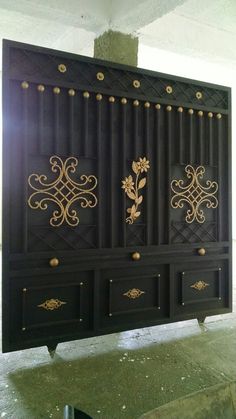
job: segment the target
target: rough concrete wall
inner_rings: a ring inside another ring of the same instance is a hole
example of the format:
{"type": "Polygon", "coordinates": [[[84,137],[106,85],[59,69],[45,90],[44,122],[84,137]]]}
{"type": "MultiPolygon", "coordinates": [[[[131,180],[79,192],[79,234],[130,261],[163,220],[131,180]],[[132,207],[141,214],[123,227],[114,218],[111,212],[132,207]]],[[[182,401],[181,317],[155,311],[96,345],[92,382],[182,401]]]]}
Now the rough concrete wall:
{"type": "Polygon", "coordinates": [[[137,66],[138,56],[138,38],[133,36],[109,30],[94,40],[94,57],[106,60],[113,62],[135,66],[137,66]]]}

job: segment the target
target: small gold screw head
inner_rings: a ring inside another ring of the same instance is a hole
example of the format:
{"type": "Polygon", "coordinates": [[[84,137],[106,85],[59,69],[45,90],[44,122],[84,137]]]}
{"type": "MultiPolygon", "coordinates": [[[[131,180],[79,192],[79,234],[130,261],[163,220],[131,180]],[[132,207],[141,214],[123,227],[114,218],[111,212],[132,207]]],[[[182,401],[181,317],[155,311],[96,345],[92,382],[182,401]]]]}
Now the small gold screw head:
{"type": "Polygon", "coordinates": [[[59,260],[56,258],[52,258],[49,262],[50,266],[53,267],[57,267],[59,264],[59,260]]]}
{"type": "Polygon", "coordinates": [[[24,327],[23,326],[22,331],[25,331],[27,329],[24,327]]]}
{"type": "Polygon", "coordinates": [[[69,89],[68,93],[70,97],[71,96],[75,96],[75,90],[73,89],[69,89]]]}
{"type": "Polygon", "coordinates": [[[37,86],[37,90],[40,92],[44,92],[45,90],[45,89],[44,85],[41,84],[37,86]]]}
{"type": "Polygon", "coordinates": [[[60,88],[58,87],[54,87],[53,90],[54,94],[59,94],[60,92],[60,88]]]}
{"type": "Polygon", "coordinates": [[[85,91],[83,94],[83,97],[87,99],[91,96],[90,95],[89,92],[85,91]]]}
{"type": "Polygon", "coordinates": [[[133,84],[132,82],[134,88],[140,88],[141,84],[139,80],[133,80],[133,84]]]}
{"type": "Polygon", "coordinates": [[[134,252],[132,255],[132,259],[135,261],[136,261],[140,260],[141,256],[142,255],[138,252],[134,252]]]}
{"type": "Polygon", "coordinates": [[[122,104],[127,104],[127,99],[126,98],[122,98],[121,101],[122,104]]]}
{"type": "Polygon", "coordinates": [[[137,107],[139,106],[139,101],[138,100],[134,100],[133,103],[134,106],[137,107]]]}
{"type": "Polygon", "coordinates": [[[84,320],[81,318],[78,320],[81,322],[84,320]]]}
{"type": "Polygon", "coordinates": [[[203,115],[203,111],[199,110],[201,111],[198,111],[198,116],[202,117],[203,115]]]}
{"type": "Polygon", "coordinates": [[[145,102],[144,107],[146,108],[150,108],[150,102],[145,102]]]}
{"type": "Polygon", "coordinates": [[[213,113],[211,112],[209,112],[208,115],[209,118],[212,118],[213,117],[213,113]]]}
{"type": "Polygon", "coordinates": [[[59,64],[58,67],[58,71],[62,73],[65,73],[67,70],[67,68],[65,64],[59,64]]]}
{"type": "Polygon", "coordinates": [[[193,109],[189,109],[188,112],[190,115],[193,115],[194,111],[193,109]]]}
{"type": "Polygon", "coordinates": [[[168,94],[170,94],[174,91],[173,90],[172,86],[169,85],[165,87],[167,88],[165,89],[168,94]]]}
{"type": "Polygon", "coordinates": [[[115,98],[112,96],[109,97],[109,102],[112,103],[116,102],[115,101],[115,98]]]}
{"type": "Polygon", "coordinates": [[[198,91],[196,93],[196,97],[198,100],[202,99],[203,95],[202,92],[198,91]]]}
{"type": "Polygon", "coordinates": [[[105,77],[103,73],[102,72],[98,72],[96,76],[97,78],[97,80],[102,81],[103,81],[105,77]]]}
{"type": "Polygon", "coordinates": [[[80,286],[83,286],[83,282],[80,282],[80,286]]]}
{"type": "Polygon", "coordinates": [[[109,317],[112,317],[112,313],[109,313],[109,317]]]}
{"type": "Polygon", "coordinates": [[[103,100],[102,99],[102,93],[101,95],[100,93],[96,95],[96,99],[99,101],[103,100]]]}
{"type": "Polygon", "coordinates": [[[23,288],[22,292],[23,290],[23,292],[27,292],[27,288],[23,288]]]}
{"type": "Polygon", "coordinates": [[[169,104],[166,108],[166,109],[169,113],[172,109],[172,108],[169,104]]]}
{"type": "Polygon", "coordinates": [[[183,112],[183,107],[178,107],[177,111],[181,113],[183,112]]]}
{"type": "Polygon", "coordinates": [[[217,119],[221,119],[222,117],[222,116],[219,112],[216,116],[217,119]]]}
{"type": "Polygon", "coordinates": [[[199,248],[201,249],[198,249],[198,252],[199,256],[205,256],[206,252],[207,251],[203,248],[199,248]]]}
{"type": "Polygon", "coordinates": [[[21,87],[24,89],[28,89],[29,87],[29,83],[25,81],[24,80],[21,84],[21,87]]]}
{"type": "Polygon", "coordinates": [[[155,107],[158,111],[159,110],[161,109],[161,105],[160,104],[156,104],[155,107]]]}

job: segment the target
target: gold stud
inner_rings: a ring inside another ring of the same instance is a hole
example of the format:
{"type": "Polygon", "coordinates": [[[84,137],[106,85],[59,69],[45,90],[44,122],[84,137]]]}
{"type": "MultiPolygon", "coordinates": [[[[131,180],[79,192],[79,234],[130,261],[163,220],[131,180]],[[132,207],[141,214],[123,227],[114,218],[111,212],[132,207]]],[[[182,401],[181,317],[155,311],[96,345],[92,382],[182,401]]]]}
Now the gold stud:
{"type": "Polygon", "coordinates": [[[59,94],[60,92],[60,88],[59,87],[55,87],[54,86],[53,91],[55,94],[59,94]]]}
{"type": "Polygon", "coordinates": [[[150,102],[145,102],[144,107],[146,108],[150,108],[150,102]]]}
{"type": "Polygon", "coordinates": [[[194,111],[193,109],[189,109],[188,112],[190,115],[193,115],[194,111]]]}
{"type": "Polygon", "coordinates": [[[28,89],[29,87],[29,83],[25,81],[24,80],[21,84],[21,87],[24,89],[28,89]]]}
{"type": "Polygon", "coordinates": [[[23,326],[22,331],[25,331],[27,329],[24,327],[23,326]]]}
{"type": "Polygon", "coordinates": [[[65,64],[59,64],[58,67],[58,71],[62,73],[65,73],[67,70],[67,68],[65,64]]]}
{"type": "Polygon", "coordinates": [[[75,96],[75,90],[73,89],[69,89],[68,93],[70,97],[71,96],[75,96]]]}
{"type": "Polygon", "coordinates": [[[109,102],[112,103],[116,102],[115,101],[115,98],[112,96],[109,97],[109,102]]]}
{"type": "Polygon", "coordinates": [[[37,86],[37,90],[40,92],[44,92],[45,88],[43,84],[42,86],[41,84],[37,86]]]}
{"type": "Polygon", "coordinates": [[[134,100],[133,103],[134,106],[137,107],[139,106],[139,101],[138,100],[134,100]]]}
{"type": "Polygon", "coordinates": [[[213,113],[211,112],[209,112],[208,115],[209,118],[212,118],[213,117],[213,113]]]}
{"type": "Polygon", "coordinates": [[[198,111],[198,116],[201,116],[202,118],[203,114],[203,111],[199,110],[201,111],[198,111]]]}
{"type": "Polygon", "coordinates": [[[81,322],[84,320],[81,318],[78,320],[81,322]]]}
{"type": "Polygon", "coordinates": [[[161,109],[161,105],[160,104],[156,104],[155,107],[157,110],[161,109]]]}
{"type": "Polygon", "coordinates": [[[167,88],[165,89],[168,94],[171,94],[173,92],[173,88],[169,85],[165,87],[167,88]]]}
{"type": "Polygon", "coordinates": [[[80,286],[83,286],[83,282],[80,282],[80,286]]]}
{"type": "Polygon", "coordinates": [[[112,313],[109,313],[109,317],[112,317],[112,313]]]}
{"type": "Polygon", "coordinates": [[[133,80],[133,87],[136,88],[140,88],[141,84],[139,80],[133,80]]]}
{"type": "Polygon", "coordinates": [[[91,96],[90,95],[89,92],[85,91],[83,94],[83,97],[87,99],[91,96]]]}
{"type": "Polygon", "coordinates": [[[166,109],[169,113],[172,109],[172,108],[169,104],[166,108],[166,109]]]}
{"type": "Polygon", "coordinates": [[[96,99],[99,101],[103,100],[102,99],[102,94],[99,93],[96,95],[96,99]]]}
{"type": "Polygon", "coordinates": [[[217,119],[221,119],[222,117],[222,116],[219,112],[216,116],[217,119]]]}
{"type": "Polygon", "coordinates": [[[105,77],[103,73],[102,72],[98,72],[96,76],[97,78],[97,80],[102,81],[103,81],[105,77]]]}
{"type": "Polygon", "coordinates": [[[202,99],[203,95],[202,92],[198,91],[196,93],[196,97],[198,100],[202,99]]]}
{"type": "Polygon", "coordinates": [[[122,104],[127,104],[127,99],[126,98],[122,98],[121,101],[122,104]]]}
{"type": "Polygon", "coordinates": [[[178,107],[177,111],[178,109],[178,112],[182,113],[183,111],[183,107],[178,107]]]}
{"type": "Polygon", "coordinates": [[[23,288],[22,291],[25,292],[27,291],[27,288],[23,288]]]}

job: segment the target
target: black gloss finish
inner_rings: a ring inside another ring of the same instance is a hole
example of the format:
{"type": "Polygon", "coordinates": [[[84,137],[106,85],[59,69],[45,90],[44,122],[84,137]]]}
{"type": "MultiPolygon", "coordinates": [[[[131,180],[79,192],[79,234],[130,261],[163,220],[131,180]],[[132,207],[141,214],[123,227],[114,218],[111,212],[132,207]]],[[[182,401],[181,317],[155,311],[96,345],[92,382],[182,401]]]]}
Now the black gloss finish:
{"type": "Polygon", "coordinates": [[[207,316],[230,312],[232,308],[231,258],[231,93],[229,88],[121,65],[5,40],[3,50],[3,353],[47,344],[52,353],[60,342],[195,318],[201,321],[207,316]],[[82,182],[81,175],[95,174],[99,182],[95,192],[99,204],[94,208],[83,208],[77,203],[71,208],[76,210],[80,220],[78,226],[72,227],[65,222],[59,227],[51,227],[49,221],[56,207],[49,201],[46,211],[30,209],[27,202],[32,190],[28,185],[28,176],[33,173],[47,175],[47,183],[56,179],[57,173],[51,171],[49,160],[55,153],[64,161],[71,156],[77,158],[79,163],[71,177],[77,182],[82,182]],[[180,209],[173,209],[170,204],[172,194],[170,186],[172,179],[186,179],[185,167],[188,163],[195,167],[203,164],[206,170],[203,181],[214,180],[220,185],[217,194],[219,205],[217,209],[203,207],[206,219],[202,225],[195,220],[189,225],[185,220],[187,205],[180,209]],[[130,175],[135,179],[131,163],[145,157],[149,160],[150,168],[140,176],[148,180],[140,192],[144,198],[139,207],[140,214],[133,224],[126,224],[127,210],[133,203],[121,187],[121,181],[130,175]],[[46,300],[60,300],[61,305],[51,310],[42,306],[46,300]],[[51,267],[49,261],[53,258],[60,260],[58,267],[51,267]],[[198,290],[192,286],[200,281],[204,281],[204,289],[198,290]],[[58,71],[58,64],[66,64],[67,71],[62,73],[58,71]],[[105,73],[103,81],[97,79],[97,72],[105,73]],[[140,88],[133,87],[133,80],[140,80],[140,88]],[[21,87],[23,80],[30,84],[28,90],[21,87]],[[140,253],[140,260],[133,260],[132,253],[140,253]],[[206,250],[205,256],[199,256],[200,247],[206,250]],[[202,92],[202,99],[196,99],[196,91],[202,92]],[[170,85],[173,90],[171,94],[165,90],[170,85]],[[38,90],[38,85],[44,85],[45,91],[38,90]],[[53,92],[54,87],[59,87],[60,93],[53,92]],[[74,88],[75,94],[68,94],[74,88]]]}

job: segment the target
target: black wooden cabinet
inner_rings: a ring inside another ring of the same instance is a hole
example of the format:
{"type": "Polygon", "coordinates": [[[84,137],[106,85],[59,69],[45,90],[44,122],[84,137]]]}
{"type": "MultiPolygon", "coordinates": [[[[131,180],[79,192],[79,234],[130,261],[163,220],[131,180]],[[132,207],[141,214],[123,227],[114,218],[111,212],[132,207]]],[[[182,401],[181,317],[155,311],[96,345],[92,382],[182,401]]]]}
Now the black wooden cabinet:
{"type": "Polygon", "coordinates": [[[229,88],[185,79],[4,40],[3,69],[3,109],[4,163],[3,202],[3,352],[43,345],[53,348],[59,342],[141,327],[194,318],[202,320],[208,315],[231,312],[231,190],[230,147],[231,101],[229,88]]]}

